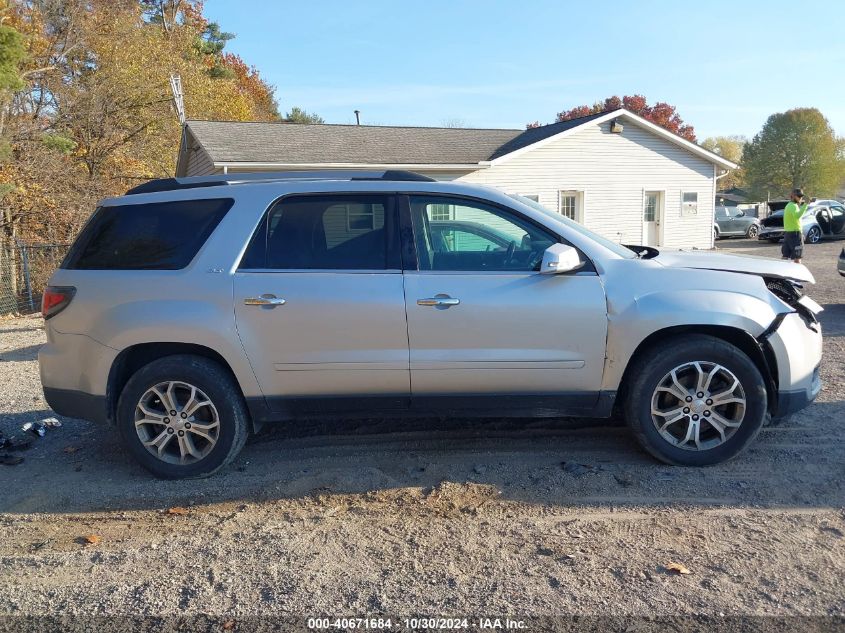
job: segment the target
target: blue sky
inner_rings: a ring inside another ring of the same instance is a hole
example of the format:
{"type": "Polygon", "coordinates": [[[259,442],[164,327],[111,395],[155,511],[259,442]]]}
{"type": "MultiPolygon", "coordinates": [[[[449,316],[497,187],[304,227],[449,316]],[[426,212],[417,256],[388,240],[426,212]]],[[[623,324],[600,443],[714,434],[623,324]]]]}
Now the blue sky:
{"type": "Polygon", "coordinates": [[[365,124],[439,126],[453,121],[471,127],[524,127],[528,121],[553,122],[556,112],[614,94],[643,94],[651,101],[664,100],[677,106],[682,118],[694,125],[699,139],[722,134],[754,135],[772,113],[800,106],[818,106],[841,136],[845,133],[845,3],[839,0],[743,1],[704,0],[579,2],[535,0],[446,1],[320,0],[277,2],[269,0],[206,0],[206,15],[237,36],[227,47],[255,66],[273,86],[282,111],[295,105],[320,114],[328,123],[353,123],[357,107],[365,124]]]}

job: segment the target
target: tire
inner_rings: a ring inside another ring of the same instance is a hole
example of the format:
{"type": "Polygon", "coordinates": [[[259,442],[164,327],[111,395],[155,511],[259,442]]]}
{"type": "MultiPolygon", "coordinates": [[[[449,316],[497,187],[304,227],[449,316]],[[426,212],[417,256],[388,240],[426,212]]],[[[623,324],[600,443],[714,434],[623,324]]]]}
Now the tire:
{"type": "Polygon", "coordinates": [[[720,234],[718,230],[719,229],[714,228],[714,241],[719,240],[720,238],[720,234]]]}
{"type": "Polygon", "coordinates": [[[814,244],[818,243],[821,239],[821,231],[816,225],[810,228],[807,234],[806,241],[807,243],[814,244]]]}
{"type": "Polygon", "coordinates": [[[190,355],[173,355],[156,360],[142,367],[129,379],[120,396],[117,409],[117,427],[126,449],[143,467],[159,478],[175,479],[208,477],[230,463],[242,449],[248,434],[249,416],[243,396],[234,378],[219,364],[206,358],[190,355]],[[162,438],[163,457],[156,457],[144,444],[142,433],[149,440],[162,438]],[[174,398],[177,416],[170,416],[164,406],[166,398],[174,398]],[[154,396],[172,383],[173,393],[167,392],[161,399],[154,396]],[[197,408],[189,418],[192,401],[197,408]],[[143,418],[136,431],[136,416],[143,418]],[[186,455],[183,447],[194,449],[186,455]],[[141,412],[142,399],[146,413],[141,412]],[[146,418],[152,421],[144,425],[146,418]]]}
{"type": "Polygon", "coordinates": [[[742,453],[756,437],[768,418],[766,385],[758,369],[744,352],[723,340],[708,335],[690,335],[671,338],[652,348],[637,360],[630,373],[630,382],[625,407],[626,421],[645,450],[664,463],[681,466],[705,466],[724,462],[742,453]],[[662,387],[672,371],[685,367],[675,373],[680,382],[695,386],[699,373],[693,366],[694,361],[709,374],[717,366],[721,367],[712,379],[714,397],[727,398],[720,390],[734,378],[740,383],[728,396],[744,395],[744,412],[740,415],[741,406],[733,397],[730,404],[720,405],[707,398],[698,398],[694,390],[690,396],[694,401],[687,403],[662,387]],[[696,412],[701,442],[696,448],[692,446],[692,440],[682,445],[668,439],[658,428],[658,424],[664,426],[666,434],[688,437],[690,428],[695,426],[691,419],[696,412]],[[670,417],[652,416],[652,405],[656,398],[658,411],[672,411],[674,406],[685,413],[677,422],[663,425],[670,417]],[[725,420],[738,426],[723,428],[724,434],[720,436],[715,426],[704,415],[725,420]],[[713,403],[710,410],[699,410],[713,403]]]}
{"type": "Polygon", "coordinates": [[[746,237],[750,239],[757,239],[759,232],[759,228],[755,223],[749,226],[746,232],[746,237]]]}

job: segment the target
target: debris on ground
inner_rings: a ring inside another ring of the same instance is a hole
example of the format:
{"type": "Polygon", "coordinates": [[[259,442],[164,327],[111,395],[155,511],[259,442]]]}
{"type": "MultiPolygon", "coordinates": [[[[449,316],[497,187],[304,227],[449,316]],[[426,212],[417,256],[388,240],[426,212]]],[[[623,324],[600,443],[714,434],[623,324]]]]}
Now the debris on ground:
{"type": "Polygon", "coordinates": [[[164,514],[171,515],[186,515],[190,512],[186,508],[177,506],[175,507],[171,507],[166,510],[164,514]]]}
{"type": "Polygon", "coordinates": [[[27,433],[30,433],[39,437],[43,437],[46,435],[46,431],[47,427],[41,422],[26,422],[21,428],[21,430],[27,433]]]}
{"type": "Polygon", "coordinates": [[[46,427],[51,428],[58,428],[62,426],[62,423],[55,417],[49,417],[41,420],[40,423],[46,427]]]}
{"type": "Polygon", "coordinates": [[[567,462],[565,461],[560,464],[563,470],[577,477],[587,474],[594,474],[603,470],[599,467],[587,464],[583,464],[574,462],[567,462]]]}
{"type": "Polygon", "coordinates": [[[665,567],[667,571],[675,573],[681,575],[687,575],[692,574],[691,570],[682,564],[675,562],[669,562],[665,567]]]}
{"type": "Polygon", "coordinates": [[[94,534],[88,535],[76,540],[82,545],[94,545],[98,544],[102,540],[100,536],[94,534]]]}

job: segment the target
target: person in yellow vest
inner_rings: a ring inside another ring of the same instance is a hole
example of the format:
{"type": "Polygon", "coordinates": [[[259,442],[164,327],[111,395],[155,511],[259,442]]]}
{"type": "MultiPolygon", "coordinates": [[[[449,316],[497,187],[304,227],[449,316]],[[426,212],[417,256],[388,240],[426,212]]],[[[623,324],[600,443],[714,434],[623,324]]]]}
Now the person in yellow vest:
{"type": "Polygon", "coordinates": [[[807,204],[802,190],[799,188],[793,190],[790,197],[790,201],[784,209],[784,235],[783,244],[781,250],[783,259],[790,259],[796,263],[801,263],[803,251],[804,238],[800,221],[802,217],[807,210],[807,204]]]}

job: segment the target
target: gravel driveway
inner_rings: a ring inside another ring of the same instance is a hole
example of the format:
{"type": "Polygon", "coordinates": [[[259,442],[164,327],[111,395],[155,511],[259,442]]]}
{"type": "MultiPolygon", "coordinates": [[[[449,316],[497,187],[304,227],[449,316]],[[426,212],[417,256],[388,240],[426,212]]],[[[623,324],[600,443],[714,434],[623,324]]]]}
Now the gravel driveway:
{"type": "MultiPolygon", "coordinates": [[[[25,459],[17,465],[0,465],[0,615],[207,614],[231,618],[227,631],[254,615],[361,616],[377,614],[479,616],[574,614],[591,615],[845,615],[845,281],[834,270],[842,242],[808,246],[806,262],[819,281],[808,293],[824,306],[825,356],[821,372],[826,386],[815,404],[779,427],[765,429],[750,451],[731,463],[704,469],[669,468],[644,455],[624,427],[549,420],[425,421],[391,420],[302,425],[290,432],[278,428],[255,437],[232,466],[209,480],[165,483],[151,478],[121,453],[112,429],[69,418],[17,454],[25,459]],[[674,561],[693,573],[680,575],[666,568],[674,561]]],[[[0,432],[21,439],[20,425],[52,415],[41,396],[35,357],[45,335],[39,318],[0,321],[0,432]]],[[[734,239],[717,243],[726,251],[778,257],[778,246],[734,239]]]]}

